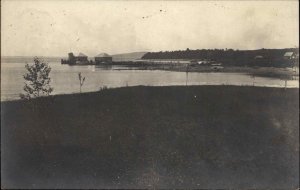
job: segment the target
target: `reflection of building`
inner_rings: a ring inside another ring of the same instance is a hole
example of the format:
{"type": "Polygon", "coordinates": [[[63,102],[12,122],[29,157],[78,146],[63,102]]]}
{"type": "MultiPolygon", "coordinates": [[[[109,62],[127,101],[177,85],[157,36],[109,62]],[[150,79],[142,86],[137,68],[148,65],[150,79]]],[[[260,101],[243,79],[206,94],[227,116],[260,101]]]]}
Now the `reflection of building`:
{"type": "Polygon", "coordinates": [[[100,53],[102,54],[97,54],[99,55],[95,56],[95,63],[98,64],[107,64],[112,63],[112,57],[109,55],[105,53],[100,53]]]}

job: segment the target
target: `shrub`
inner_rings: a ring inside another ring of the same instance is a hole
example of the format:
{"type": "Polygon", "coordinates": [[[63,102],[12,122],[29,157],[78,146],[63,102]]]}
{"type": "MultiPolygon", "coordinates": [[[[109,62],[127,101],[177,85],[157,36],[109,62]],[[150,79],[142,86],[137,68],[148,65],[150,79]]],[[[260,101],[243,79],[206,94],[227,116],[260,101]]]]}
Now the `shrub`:
{"type": "Polygon", "coordinates": [[[53,89],[50,85],[51,78],[49,76],[50,70],[51,72],[51,67],[46,63],[42,62],[39,58],[35,57],[34,60],[34,64],[32,65],[26,64],[25,67],[27,71],[27,73],[23,76],[25,80],[25,84],[24,88],[25,94],[20,94],[21,99],[28,99],[35,98],[41,96],[47,95],[48,96],[53,90],[53,89]]]}

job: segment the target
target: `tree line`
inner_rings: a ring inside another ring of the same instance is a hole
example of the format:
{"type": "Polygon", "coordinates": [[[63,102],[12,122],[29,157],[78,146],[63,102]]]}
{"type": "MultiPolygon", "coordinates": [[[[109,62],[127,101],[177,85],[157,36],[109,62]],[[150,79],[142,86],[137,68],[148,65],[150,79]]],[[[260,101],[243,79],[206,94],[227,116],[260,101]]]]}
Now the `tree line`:
{"type": "Polygon", "coordinates": [[[184,59],[207,60],[220,62],[226,65],[233,65],[240,66],[247,65],[284,66],[295,64],[295,60],[284,59],[284,54],[287,52],[293,52],[297,54],[299,53],[299,48],[274,49],[243,50],[223,49],[203,49],[191,50],[188,48],[185,50],[171,51],[149,52],[144,55],[141,59],[184,59]]]}

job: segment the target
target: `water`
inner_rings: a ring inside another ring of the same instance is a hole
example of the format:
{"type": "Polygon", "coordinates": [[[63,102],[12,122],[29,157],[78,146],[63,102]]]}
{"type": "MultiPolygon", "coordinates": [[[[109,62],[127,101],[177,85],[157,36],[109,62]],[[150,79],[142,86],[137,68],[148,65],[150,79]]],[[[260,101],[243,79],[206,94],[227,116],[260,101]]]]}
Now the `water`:
{"type": "MultiPolygon", "coordinates": [[[[186,85],[186,73],[184,72],[165,71],[153,70],[136,70],[133,68],[120,67],[114,66],[106,68],[107,67],[89,66],[76,66],[62,65],[56,62],[49,63],[52,69],[50,76],[52,80],[50,85],[55,88],[52,94],[60,94],[79,93],[79,85],[78,72],[82,73],[86,80],[82,88],[83,93],[84,92],[98,91],[101,87],[105,86],[109,88],[127,86],[134,86],[138,85],[153,86],[186,85]]],[[[187,85],[241,85],[277,87],[285,87],[285,81],[276,78],[258,77],[252,77],[249,75],[241,73],[188,73],[188,78],[187,85]]],[[[23,76],[26,72],[24,67],[25,63],[1,63],[1,101],[19,99],[19,94],[23,92],[24,81],[23,76]]],[[[298,81],[289,80],[287,83],[287,87],[299,87],[298,81]]]]}

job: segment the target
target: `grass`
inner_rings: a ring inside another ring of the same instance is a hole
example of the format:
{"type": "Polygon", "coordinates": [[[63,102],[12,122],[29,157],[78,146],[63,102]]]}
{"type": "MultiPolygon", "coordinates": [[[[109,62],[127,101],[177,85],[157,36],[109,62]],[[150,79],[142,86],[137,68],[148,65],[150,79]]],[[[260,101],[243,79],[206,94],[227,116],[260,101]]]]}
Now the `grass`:
{"type": "Polygon", "coordinates": [[[2,110],[1,116],[2,188],[211,188],[286,188],[293,189],[299,187],[299,145],[299,112],[298,89],[281,89],[257,87],[218,86],[162,87],[145,87],[141,86],[106,90],[101,92],[56,96],[36,99],[28,101],[1,102],[2,110]]]}

